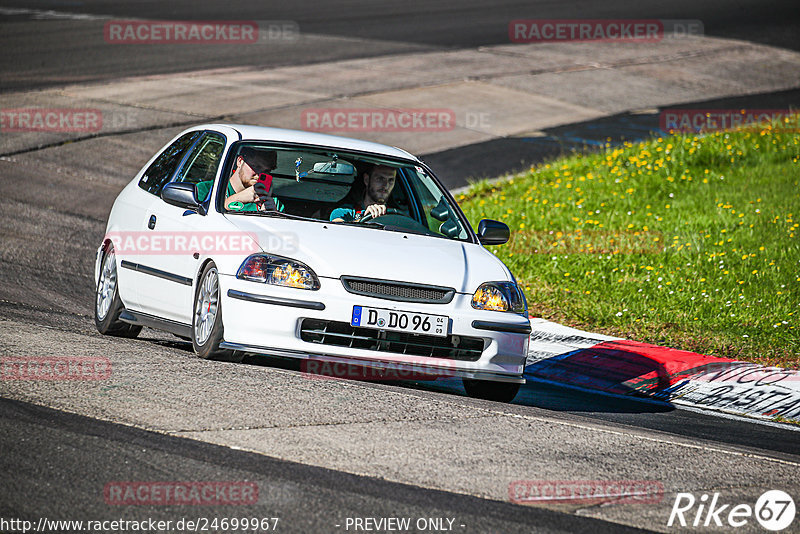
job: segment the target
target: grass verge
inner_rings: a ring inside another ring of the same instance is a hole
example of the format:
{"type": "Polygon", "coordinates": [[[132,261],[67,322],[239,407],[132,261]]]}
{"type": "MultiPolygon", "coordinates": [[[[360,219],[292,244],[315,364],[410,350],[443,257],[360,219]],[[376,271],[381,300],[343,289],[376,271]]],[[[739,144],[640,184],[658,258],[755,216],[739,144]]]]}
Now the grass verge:
{"type": "Polygon", "coordinates": [[[501,182],[479,181],[457,199],[475,228],[483,217],[503,221],[512,229],[510,243],[490,249],[511,268],[526,293],[531,314],[579,328],[702,353],[790,368],[800,368],[800,338],[797,318],[800,311],[800,136],[795,119],[763,128],[667,136],[586,155],[577,154],[532,168],[527,172],[501,182]]]}

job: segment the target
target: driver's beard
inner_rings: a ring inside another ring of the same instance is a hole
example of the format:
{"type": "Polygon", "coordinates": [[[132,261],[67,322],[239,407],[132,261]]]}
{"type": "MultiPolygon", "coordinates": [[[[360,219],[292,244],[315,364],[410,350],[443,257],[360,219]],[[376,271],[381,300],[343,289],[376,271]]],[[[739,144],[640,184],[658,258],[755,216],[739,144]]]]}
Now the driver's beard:
{"type": "Polygon", "coordinates": [[[236,170],[235,175],[236,175],[241,187],[245,189],[249,187],[248,181],[244,180],[243,166],[241,166],[236,170]]]}

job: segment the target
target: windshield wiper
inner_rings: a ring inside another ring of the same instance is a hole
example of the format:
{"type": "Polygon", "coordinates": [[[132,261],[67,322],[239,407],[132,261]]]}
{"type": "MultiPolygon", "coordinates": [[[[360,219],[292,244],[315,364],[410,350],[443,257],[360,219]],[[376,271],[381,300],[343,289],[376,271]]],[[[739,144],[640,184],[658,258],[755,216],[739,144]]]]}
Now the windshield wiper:
{"type": "Polygon", "coordinates": [[[375,228],[384,229],[385,225],[381,223],[377,222],[370,221],[364,222],[359,222],[351,221],[353,222],[341,221],[337,221],[335,224],[363,227],[371,227],[375,228]]]}
{"type": "Polygon", "coordinates": [[[274,217],[289,218],[291,219],[308,220],[308,218],[297,215],[287,213],[278,211],[267,211],[265,212],[256,212],[262,215],[274,217]]]}
{"type": "Polygon", "coordinates": [[[405,227],[388,225],[384,227],[388,231],[417,235],[434,236],[438,236],[438,234],[430,231],[426,231],[418,229],[410,229],[405,227]]]}
{"type": "Polygon", "coordinates": [[[300,216],[277,211],[245,211],[227,210],[225,214],[234,214],[256,216],[265,216],[285,218],[300,220],[316,220],[300,216]]]}

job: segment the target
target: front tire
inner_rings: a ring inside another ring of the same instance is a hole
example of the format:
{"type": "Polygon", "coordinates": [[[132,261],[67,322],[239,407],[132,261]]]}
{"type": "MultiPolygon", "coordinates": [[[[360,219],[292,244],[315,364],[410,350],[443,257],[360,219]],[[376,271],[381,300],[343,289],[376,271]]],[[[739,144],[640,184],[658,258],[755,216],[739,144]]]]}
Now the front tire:
{"type": "Polygon", "coordinates": [[[498,382],[470,379],[462,379],[463,385],[469,397],[505,403],[510,403],[516,396],[520,388],[520,384],[516,383],[498,382]]]}
{"type": "Polygon", "coordinates": [[[192,327],[192,342],[195,353],[201,358],[206,359],[238,362],[242,360],[242,352],[222,349],[219,346],[224,340],[224,330],[222,320],[222,314],[218,272],[215,264],[211,261],[203,270],[194,301],[192,327]]]}
{"type": "Polygon", "coordinates": [[[109,244],[104,256],[99,278],[97,282],[94,312],[95,323],[98,331],[104,335],[133,338],[140,333],[142,326],[129,324],[119,320],[119,316],[125,308],[119,296],[116,263],[113,245],[109,244]]]}

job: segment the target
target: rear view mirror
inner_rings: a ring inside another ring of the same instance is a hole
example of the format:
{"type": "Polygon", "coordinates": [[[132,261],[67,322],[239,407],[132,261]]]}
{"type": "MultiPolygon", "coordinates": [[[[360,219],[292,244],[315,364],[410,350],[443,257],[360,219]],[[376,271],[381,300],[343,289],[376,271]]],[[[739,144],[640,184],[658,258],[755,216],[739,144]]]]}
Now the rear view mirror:
{"type": "Polygon", "coordinates": [[[318,162],[313,165],[313,172],[318,174],[335,175],[343,175],[350,176],[354,175],[356,171],[354,166],[349,163],[334,161],[328,162],[318,162]]]}

